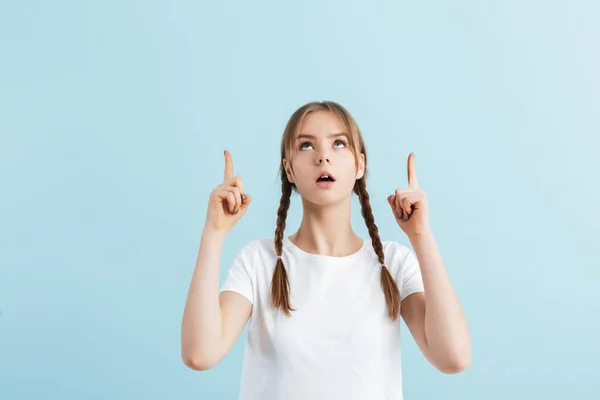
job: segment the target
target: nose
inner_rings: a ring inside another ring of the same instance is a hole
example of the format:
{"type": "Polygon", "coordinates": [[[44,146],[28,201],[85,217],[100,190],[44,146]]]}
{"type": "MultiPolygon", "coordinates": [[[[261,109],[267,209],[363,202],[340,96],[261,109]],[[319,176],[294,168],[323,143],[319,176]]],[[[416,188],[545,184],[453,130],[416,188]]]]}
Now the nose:
{"type": "Polygon", "coordinates": [[[315,159],[317,160],[318,164],[318,165],[329,164],[331,163],[331,154],[330,154],[328,149],[326,148],[322,148],[314,152],[315,159]]]}

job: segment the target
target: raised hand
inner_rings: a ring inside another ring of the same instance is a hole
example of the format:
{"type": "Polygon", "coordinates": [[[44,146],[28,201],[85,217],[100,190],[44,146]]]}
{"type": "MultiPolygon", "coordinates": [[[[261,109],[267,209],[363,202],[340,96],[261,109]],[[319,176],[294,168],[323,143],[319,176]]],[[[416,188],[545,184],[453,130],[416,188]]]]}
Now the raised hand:
{"type": "Polygon", "coordinates": [[[414,164],[414,155],[412,152],[408,158],[408,188],[399,188],[395,189],[395,194],[391,195],[387,198],[397,223],[404,232],[410,237],[424,233],[430,229],[429,222],[427,194],[419,188],[418,181],[414,164]]]}
{"type": "Polygon", "coordinates": [[[207,213],[206,228],[216,231],[226,233],[240,220],[247,210],[252,198],[249,194],[244,193],[244,188],[241,176],[234,176],[232,158],[229,152],[225,149],[224,153],[225,159],[224,181],[219,185],[210,193],[209,202],[207,213]]]}

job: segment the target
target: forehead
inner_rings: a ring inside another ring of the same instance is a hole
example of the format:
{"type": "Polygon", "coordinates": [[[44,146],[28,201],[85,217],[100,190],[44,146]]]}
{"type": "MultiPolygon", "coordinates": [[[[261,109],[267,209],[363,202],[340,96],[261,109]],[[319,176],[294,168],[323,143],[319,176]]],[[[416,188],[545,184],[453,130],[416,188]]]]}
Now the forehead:
{"type": "Polygon", "coordinates": [[[305,116],[298,130],[297,135],[302,135],[302,134],[319,138],[327,138],[332,134],[344,132],[344,127],[336,116],[330,112],[324,111],[314,111],[305,116]]]}

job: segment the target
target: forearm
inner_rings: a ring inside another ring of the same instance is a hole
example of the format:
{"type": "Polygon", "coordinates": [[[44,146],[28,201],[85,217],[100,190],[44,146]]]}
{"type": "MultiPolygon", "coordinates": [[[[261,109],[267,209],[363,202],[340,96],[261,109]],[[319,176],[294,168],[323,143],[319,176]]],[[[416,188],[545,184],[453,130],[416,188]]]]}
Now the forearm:
{"type": "Polygon", "coordinates": [[[409,239],[417,257],[422,274],[426,297],[426,307],[424,327],[428,345],[428,352],[438,365],[451,370],[464,368],[471,362],[471,350],[470,335],[467,321],[443,263],[433,235],[430,230],[425,233],[409,239]]]}
{"type": "Polygon", "coordinates": [[[181,341],[182,349],[182,356],[186,364],[190,366],[207,362],[211,357],[221,337],[222,320],[218,294],[219,284],[220,258],[225,235],[205,229],[202,234],[198,255],[188,294],[182,321],[181,341]]]}

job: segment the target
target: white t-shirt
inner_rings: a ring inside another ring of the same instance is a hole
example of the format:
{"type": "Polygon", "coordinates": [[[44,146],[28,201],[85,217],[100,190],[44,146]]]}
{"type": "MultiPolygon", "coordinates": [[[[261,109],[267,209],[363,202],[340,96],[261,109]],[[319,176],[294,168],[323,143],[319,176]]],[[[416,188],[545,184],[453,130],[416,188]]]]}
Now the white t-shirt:
{"type": "MultiPolygon", "coordinates": [[[[270,305],[271,283],[276,262],[276,254],[272,237],[259,238],[248,243],[237,253],[220,289],[238,292],[250,300],[253,304],[244,356],[239,400],[403,400],[400,331],[401,316],[394,323],[389,319],[385,297],[380,285],[381,267],[370,239],[365,240],[360,250],[348,256],[338,257],[306,253],[284,236],[282,258],[288,275],[291,304],[297,311],[292,311],[290,319],[270,305]]],[[[424,291],[421,273],[416,256],[409,248],[394,241],[382,241],[386,266],[396,281],[402,300],[414,292],[424,291]]]]}

